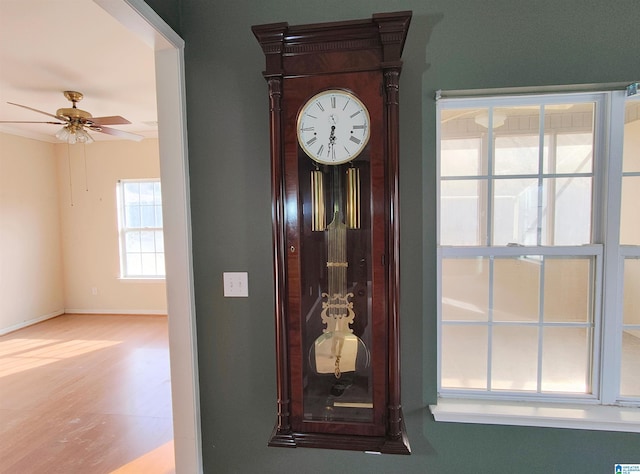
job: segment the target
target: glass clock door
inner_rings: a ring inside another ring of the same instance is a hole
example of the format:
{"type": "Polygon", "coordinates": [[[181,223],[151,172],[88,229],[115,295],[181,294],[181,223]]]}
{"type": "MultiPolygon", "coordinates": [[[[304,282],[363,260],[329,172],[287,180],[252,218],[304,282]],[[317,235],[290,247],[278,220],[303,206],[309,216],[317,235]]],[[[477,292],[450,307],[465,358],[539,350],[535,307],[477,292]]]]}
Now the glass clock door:
{"type": "Polygon", "coordinates": [[[307,421],[350,421],[369,422],[373,420],[372,344],[371,303],[372,299],[371,238],[369,213],[361,210],[370,208],[369,191],[369,161],[366,157],[338,166],[319,165],[300,151],[298,167],[302,206],[301,234],[301,313],[303,389],[303,419],[307,421]]]}

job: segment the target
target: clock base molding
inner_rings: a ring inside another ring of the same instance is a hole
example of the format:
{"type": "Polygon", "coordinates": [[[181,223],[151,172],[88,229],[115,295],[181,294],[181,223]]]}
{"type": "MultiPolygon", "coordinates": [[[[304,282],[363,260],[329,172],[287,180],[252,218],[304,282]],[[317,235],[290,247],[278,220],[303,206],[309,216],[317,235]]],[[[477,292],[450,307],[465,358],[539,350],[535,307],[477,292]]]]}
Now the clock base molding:
{"type": "Polygon", "coordinates": [[[407,455],[411,454],[410,446],[403,420],[401,423],[401,434],[397,438],[385,437],[366,436],[331,434],[313,433],[300,433],[289,431],[278,431],[277,425],[274,429],[268,445],[272,447],[300,448],[314,448],[359,451],[375,454],[394,454],[407,455]]]}

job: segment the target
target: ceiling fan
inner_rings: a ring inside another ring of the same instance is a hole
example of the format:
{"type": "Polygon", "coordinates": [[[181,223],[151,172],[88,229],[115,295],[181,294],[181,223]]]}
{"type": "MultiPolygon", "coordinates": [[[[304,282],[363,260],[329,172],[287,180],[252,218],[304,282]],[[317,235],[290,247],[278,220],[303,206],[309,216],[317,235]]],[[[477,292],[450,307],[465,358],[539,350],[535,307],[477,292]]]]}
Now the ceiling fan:
{"type": "Polygon", "coordinates": [[[99,132],[126,139],[137,141],[141,141],[144,137],[139,135],[108,127],[105,125],[119,125],[130,124],[131,122],[120,116],[93,117],[89,112],[77,108],[77,104],[83,97],[82,93],[75,91],[64,91],[64,96],[73,103],[71,108],[61,108],[56,111],[55,115],[40,110],[16,103],[8,102],[9,104],[24,108],[56,119],[59,121],[46,121],[42,122],[28,121],[0,121],[0,123],[44,123],[64,126],[54,135],[59,139],[67,142],[71,144],[76,143],[90,143],[94,141],[87,131],[99,132]]]}

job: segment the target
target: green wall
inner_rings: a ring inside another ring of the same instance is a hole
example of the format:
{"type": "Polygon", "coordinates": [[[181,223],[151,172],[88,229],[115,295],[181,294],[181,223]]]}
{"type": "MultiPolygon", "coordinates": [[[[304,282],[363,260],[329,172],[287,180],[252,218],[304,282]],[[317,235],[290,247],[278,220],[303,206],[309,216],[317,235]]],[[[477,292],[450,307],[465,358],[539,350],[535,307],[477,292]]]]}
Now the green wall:
{"type": "Polygon", "coordinates": [[[616,462],[640,462],[640,435],[551,429],[434,423],[425,405],[436,400],[435,141],[435,90],[632,81],[640,79],[640,64],[637,53],[640,22],[638,0],[431,0],[328,0],[312,2],[308,0],[147,0],[185,39],[188,130],[204,462],[206,473],[345,473],[558,472],[609,473],[616,462]],[[268,448],[267,443],[276,418],[276,406],[267,85],[262,76],[264,56],[250,29],[250,25],[286,21],[291,25],[335,20],[369,18],[373,12],[413,10],[413,18],[405,49],[401,88],[401,109],[402,397],[412,456],[380,456],[341,451],[268,448]],[[222,271],[249,271],[249,298],[222,297],[222,271]]]}

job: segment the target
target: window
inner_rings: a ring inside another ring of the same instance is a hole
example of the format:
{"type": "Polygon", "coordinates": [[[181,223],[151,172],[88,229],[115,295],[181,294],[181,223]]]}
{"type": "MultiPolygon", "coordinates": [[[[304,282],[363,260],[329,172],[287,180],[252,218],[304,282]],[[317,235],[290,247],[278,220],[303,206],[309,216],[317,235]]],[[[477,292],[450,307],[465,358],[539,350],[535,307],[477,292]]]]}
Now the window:
{"type": "Polygon", "coordinates": [[[483,399],[571,402],[607,405],[640,405],[640,221],[636,216],[640,195],[640,100],[621,91],[610,92],[485,97],[448,98],[438,99],[438,259],[439,397],[483,399]]]}
{"type": "Polygon", "coordinates": [[[117,187],[118,193],[121,268],[121,278],[165,278],[161,189],[160,180],[120,180],[117,187]]]}
{"type": "Polygon", "coordinates": [[[628,100],[625,107],[623,146],[621,204],[620,241],[620,258],[622,262],[622,338],[621,347],[622,355],[620,372],[620,400],[640,400],[640,221],[637,207],[640,202],[640,100],[632,101],[628,100]]]}

